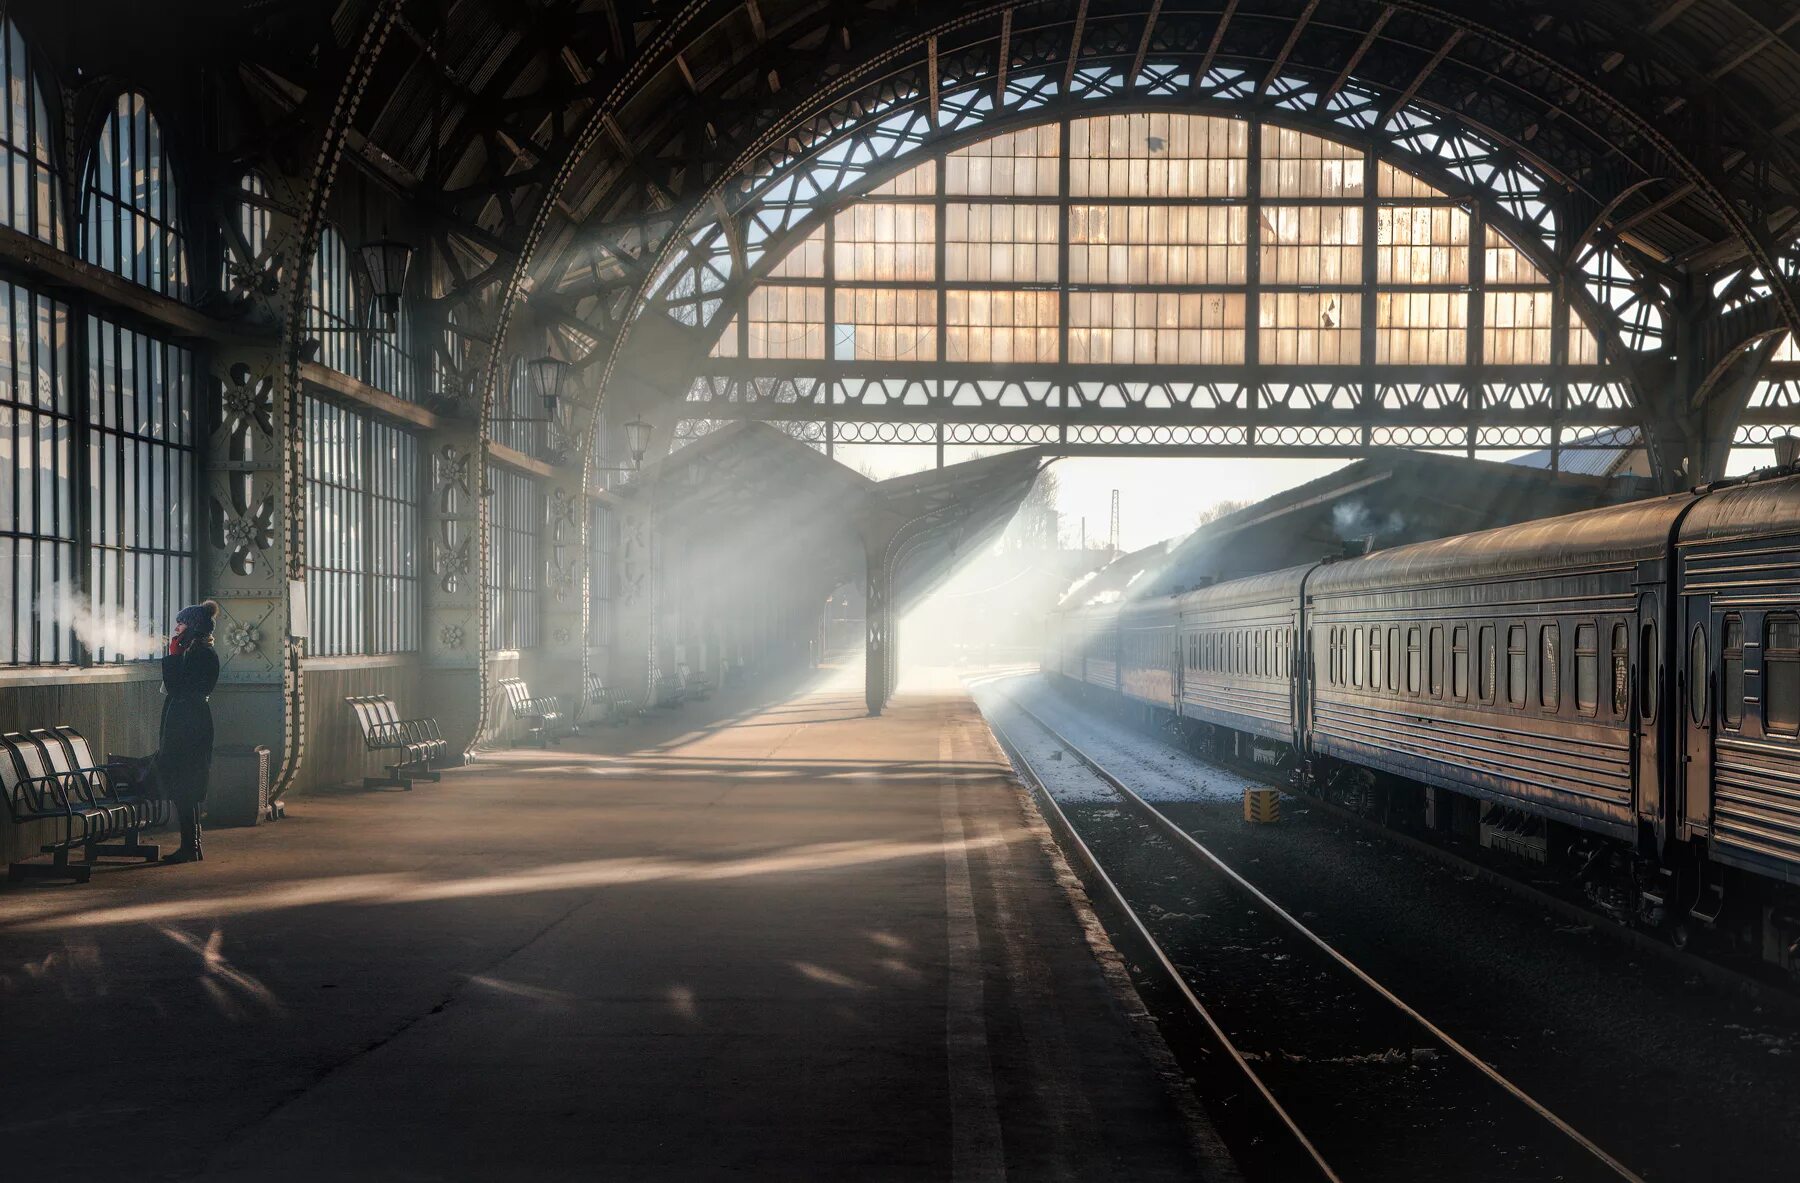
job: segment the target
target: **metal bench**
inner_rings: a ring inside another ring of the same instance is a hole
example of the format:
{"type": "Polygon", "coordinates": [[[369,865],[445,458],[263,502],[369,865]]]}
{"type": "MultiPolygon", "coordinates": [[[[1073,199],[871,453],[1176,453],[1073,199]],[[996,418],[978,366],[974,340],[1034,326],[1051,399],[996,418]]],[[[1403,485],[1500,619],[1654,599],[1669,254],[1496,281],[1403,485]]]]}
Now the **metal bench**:
{"type": "Polygon", "coordinates": [[[715,687],[706,679],[694,677],[686,661],[677,664],[677,677],[686,699],[698,701],[707,699],[715,687]]]}
{"type": "Polygon", "coordinates": [[[557,738],[553,733],[564,717],[560,699],[553,696],[533,697],[525,680],[518,678],[508,678],[500,681],[513,717],[525,727],[527,734],[534,738],[540,747],[546,747],[557,738]]]}
{"type": "Polygon", "coordinates": [[[388,774],[384,777],[363,777],[365,788],[394,787],[410,790],[415,780],[439,781],[441,776],[428,768],[430,760],[447,746],[439,736],[434,739],[437,725],[430,723],[430,735],[423,731],[425,720],[400,720],[392,702],[384,695],[346,697],[367,750],[383,755],[388,774]],[[386,760],[387,755],[394,757],[391,763],[386,760]]]}
{"type": "Polygon", "coordinates": [[[450,746],[443,736],[436,720],[430,717],[402,719],[392,699],[385,695],[367,696],[383,723],[397,727],[405,738],[422,749],[427,764],[447,759],[450,755],[450,746]]]}
{"type": "Polygon", "coordinates": [[[16,882],[30,876],[89,881],[92,863],[99,857],[121,857],[153,862],[160,857],[160,847],[140,841],[141,829],[167,820],[167,803],[147,796],[121,774],[119,765],[97,765],[85,739],[71,727],[61,727],[0,735],[0,787],[4,788],[7,808],[16,824],[48,823],[54,837],[39,848],[53,857],[50,863],[13,862],[9,866],[8,880],[16,882]],[[78,846],[84,850],[84,864],[70,863],[69,852],[78,846]]]}
{"type": "Polygon", "coordinates": [[[673,675],[664,673],[660,675],[656,681],[653,705],[661,709],[671,709],[684,705],[687,699],[686,689],[678,673],[673,675]]]}
{"type": "Polygon", "coordinates": [[[595,721],[614,725],[622,724],[637,713],[635,702],[616,693],[606,686],[599,674],[590,671],[584,677],[584,704],[594,710],[595,721]]]}

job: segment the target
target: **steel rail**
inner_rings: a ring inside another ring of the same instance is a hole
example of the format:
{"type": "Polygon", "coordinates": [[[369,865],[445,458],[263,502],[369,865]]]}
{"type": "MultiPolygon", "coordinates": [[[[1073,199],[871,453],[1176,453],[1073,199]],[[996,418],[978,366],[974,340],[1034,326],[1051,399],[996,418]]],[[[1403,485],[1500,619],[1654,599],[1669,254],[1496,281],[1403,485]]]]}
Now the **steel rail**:
{"type": "Polygon", "coordinates": [[[1641,1177],[1379,982],[1237,872],[1191,834],[1144,799],[1061,732],[1011,695],[1001,692],[1006,701],[1035,723],[1117,792],[1126,803],[1182,847],[1208,863],[1251,898],[1433,1036],[1479,1072],[1623,1178],[1634,1183],[1644,1183],[1641,1177]]]}
{"type": "MultiPolygon", "coordinates": [[[[1132,925],[1139,940],[1151,951],[1167,978],[1216,1041],[1323,1176],[1332,1183],[1343,1183],[1342,1177],[1336,1173],[1192,989],[1185,976],[1149,930],[1067,816],[1024,751],[1008,739],[1004,726],[996,726],[990,717],[989,722],[1003,748],[1038,789],[1041,801],[1052,812],[1054,825],[1069,838],[1081,860],[1110,897],[1110,902],[1132,925]]],[[[1007,701],[1063,742],[1061,738],[1009,695],[1001,695],[1007,701]]],[[[1104,780],[1106,775],[1094,769],[1104,780]]]]}

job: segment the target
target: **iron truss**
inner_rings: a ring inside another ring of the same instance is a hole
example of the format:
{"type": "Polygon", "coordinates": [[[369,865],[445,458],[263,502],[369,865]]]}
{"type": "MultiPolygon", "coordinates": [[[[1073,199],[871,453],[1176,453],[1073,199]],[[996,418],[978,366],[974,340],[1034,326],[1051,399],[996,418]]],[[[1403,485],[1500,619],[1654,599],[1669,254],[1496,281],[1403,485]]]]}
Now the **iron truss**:
{"type": "MultiPolygon", "coordinates": [[[[1555,200],[1558,273],[1581,270],[1623,326],[1661,326],[1626,380],[1654,394],[1647,421],[1691,453],[1695,433],[1720,432],[1719,400],[1743,402],[1745,357],[1760,367],[1768,340],[1800,322],[1793,289],[1800,172],[1793,135],[1796,51],[1778,25],[1739,0],[1671,0],[1652,6],[1598,0],[1547,7],[1529,0],[1255,0],[999,3],[730,0],[427,4],[406,2],[354,135],[363,162],[405,190],[432,218],[446,304],[464,309],[466,330],[498,352],[522,304],[604,393],[643,309],[715,220],[740,272],[756,246],[739,229],[758,179],[818,153],[838,133],[904,112],[918,115],[915,145],[953,131],[957,87],[987,89],[1002,108],[1023,79],[1046,78],[1061,101],[1117,77],[1130,92],[1170,64],[1186,74],[1188,86],[1164,101],[1218,101],[1233,86],[1237,103],[1323,120],[1348,101],[1362,102],[1376,132],[1398,134],[1418,110],[1490,147],[1475,173],[1515,170],[1542,178],[1555,200]]],[[[355,41],[354,14],[347,8],[339,37],[355,41]]],[[[495,372],[489,366],[479,395],[491,400],[495,372]]]]}

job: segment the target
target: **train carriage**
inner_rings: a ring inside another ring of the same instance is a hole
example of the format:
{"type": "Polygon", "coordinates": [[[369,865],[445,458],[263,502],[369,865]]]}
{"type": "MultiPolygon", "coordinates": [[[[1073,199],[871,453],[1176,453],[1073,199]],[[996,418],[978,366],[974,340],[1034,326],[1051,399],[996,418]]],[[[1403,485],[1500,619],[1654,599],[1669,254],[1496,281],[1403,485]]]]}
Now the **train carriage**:
{"type": "Polygon", "coordinates": [[[1478,814],[1483,842],[1524,815],[1540,862],[1549,855],[1548,820],[1571,828],[1559,842],[1596,901],[1611,914],[1683,934],[1696,919],[1800,974],[1800,655],[1800,477],[1790,469],[1668,496],[1229,581],[1174,596],[1062,612],[1060,646],[1087,655],[1064,674],[1188,723],[1189,738],[1262,756],[1273,742],[1306,764],[1300,784],[1325,784],[1357,768],[1502,807],[1478,814]]]}
{"type": "Polygon", "coordinates": [[[1676,827],[1680,839],[1707,842],[1711,859],[1800,884],[1800,479],[1733,486],[1703,497],[1683,521],[1678,540],[1680,676],[1674,688],[1679,776],[1674,790],[1676,827]]]}
{"type": "Polygon", "coordinates": [[[1308,751],[1472,795],[1502,801],[1629,840],[1637,838],[1640,819],[1657,834],[1660,767],[1655,743],[1638,745],[1637,737],[1657,735],[1661,613],[1669,579],[1670,540],[1693,495],[1680,495],[1423,543],[1320,567],[1308,580],[1306,618],[1314,665],[1302,728],[1308,751]]]}
{"type": "Polygon", "coordinates": [[[1160,600],[1124,604],[1118,615],[1119,645],[1118,691],[1127,698],[1165,710],[1170,709],[1174,699],[1176,674],[1177,627],[1175,619],[1160,600]]]}
{"type": "Polygon", "coordinates": [[[1301,589],[1310,567],[1300,567],[1202,588],[1177,598],[1173,608],[1180,621],[1181,655],[1177,712],[1180,716],[1297,747],[1294,673],[1299,645],[1301,589]]]}

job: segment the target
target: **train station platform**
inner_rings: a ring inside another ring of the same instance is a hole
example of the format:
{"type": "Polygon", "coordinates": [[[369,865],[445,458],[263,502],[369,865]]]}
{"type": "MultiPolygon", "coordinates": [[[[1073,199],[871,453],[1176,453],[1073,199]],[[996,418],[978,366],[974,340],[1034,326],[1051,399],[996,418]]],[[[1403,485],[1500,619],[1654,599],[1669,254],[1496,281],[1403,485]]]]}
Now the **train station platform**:
{"type": "Polygon", "coordinates": [[[543,751],[506,751],[411,792],[309,793],[276,825],[210,833],[204,864],[100,871],[89,885],[0,887],[0,1122],[7,1160],[40,1178],[378,1179],[631,1178],[1165,1179],[1230,1177],[1231,1165],[1180,1088],[1042,828],[968,695],[955,687],[901,695],[879,720],[864,716],[858,684],[818,684],[764,707],[728,697],[543,751]]]}

